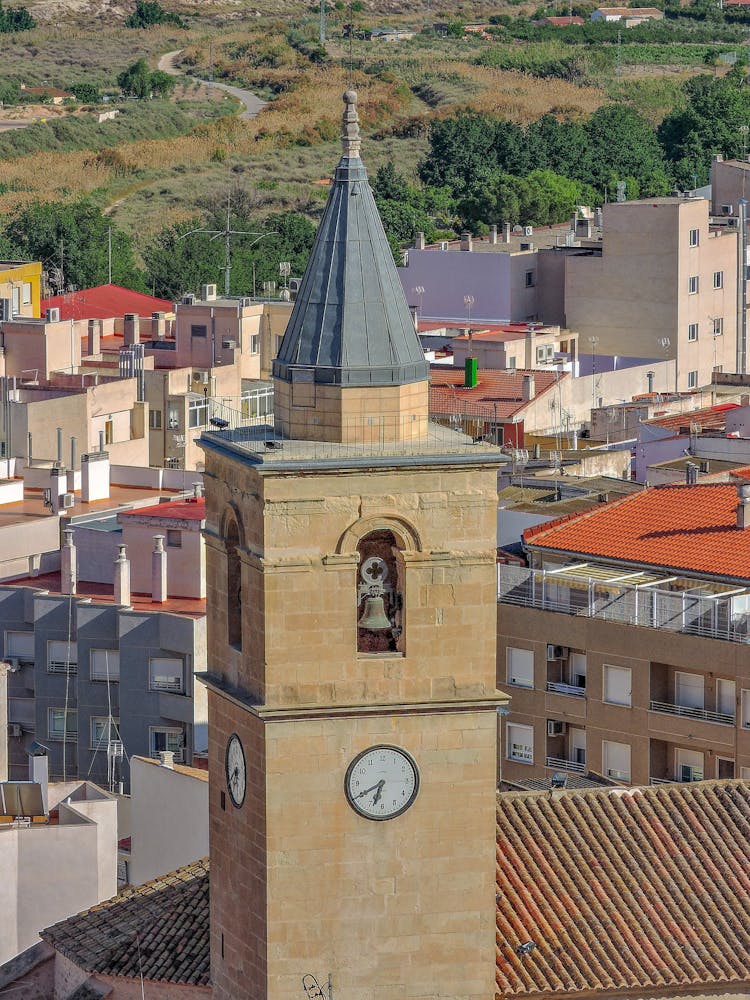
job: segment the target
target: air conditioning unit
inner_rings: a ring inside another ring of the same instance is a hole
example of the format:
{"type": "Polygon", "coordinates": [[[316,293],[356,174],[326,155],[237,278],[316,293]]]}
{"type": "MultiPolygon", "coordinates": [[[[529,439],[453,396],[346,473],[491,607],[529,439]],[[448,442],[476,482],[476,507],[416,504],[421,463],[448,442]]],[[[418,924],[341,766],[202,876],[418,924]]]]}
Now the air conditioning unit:
{"type": "Polygon", "coordinates": [[[209,380],[209,372],[206,370],[198,370],[193,373],[193,381],[204,384],[208,384],[209,380]]]}
{"type": "Polygon", "coordinates": [[[186,305],[194,305],[196,301],[196,296],[193,294],[185,294],[181,300],[181,304],[186,305]]]}
{"type": "Polygon", "coordinates": [[[222,340],[222,349],[236,349],[237,345],[236,341],[232,339],[222,340]]]}
{"type": "Polygon", "coordinates": [[[552,737],[566,734],[567,728],[567,723],[555,720],[547,720],[547,735],[552,737]]]}
{"type": "Polygon", "coordinates": [[[532,236],[534,231],[533,226],[525,226],[524,229],[524,235],[529,237],[532,236]]]}
{"type": "Polygon", "coordinates": [[[22,726],[17,723],[11,723],[9,726],[9,734],[11,737],[20,738],[22,735],[22,726]]]}
{"type": "Polygon", "coordinates": [[[254,301],[252,297],[241,297],[240,300],[240,306],[244,308],[252,306],[254,301]]]}
{"type": "Polygon", "coordinates": [[[726,216],[731,216],[733,213],[733,205],[729,204],[722,204],[720,208],[721,215],[726,216]]]}
{"type": "Polygon", "coordinates": [[[45,313],[45,317],[47,322],[59,322],[61,317],[59,308],[48,308],[45,313]]]}
{"type": "Polygon", "coordinates": [[[62,501],[62,507],[65,509],[69,509],[74,507],[75,503],[75,497],[73,493],[67,492],[63,494],[62,501]]]}
{"type": "Polygon", "coordinates": [[[441,250],[447,251],[449,248],[449,242],[447,241],[441,241],[441,242],[440,246],[441,250]]]}
{"type": "Polygon", "coordinates": [[[569,654],[569,648],[564,646],[549,644],[547,646],[547,661],[567,658],[569,654]]]}
{"type": "Polygon", "coordinates": [[[216,284],[205,284],[201,286],[201,297],[204,301],[215,300],[217,297],[217,288],[216,284]]]}

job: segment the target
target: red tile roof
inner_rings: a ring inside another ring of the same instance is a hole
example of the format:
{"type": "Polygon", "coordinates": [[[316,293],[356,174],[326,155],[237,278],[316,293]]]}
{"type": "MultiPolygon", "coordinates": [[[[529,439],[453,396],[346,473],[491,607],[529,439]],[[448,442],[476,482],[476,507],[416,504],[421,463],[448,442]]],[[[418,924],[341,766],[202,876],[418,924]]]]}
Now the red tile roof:
{"type": "Polygon", "coordinates": [[[150,317],[152,312],[174,312],[174,306],[172,302],[127,289],[113,284],[108,284],[41,300],[42,316],[47,308],[59,308],[61,320],[74,319],[101,319],[118,318],[130,313],[150,317]]]}
{"type": "Polygon", "coordinates": [[[481,369],[478,373],[478,383],[476,387],[469,389],[463,387],[464,369],[435,364],[430,370],[430,412],[445,414],[467,413],[488,418],[505,420],[519,413],[529,404],[521,398],[524,375],[533,375],[535,380],[536,397],[554,386],[557,378],[557,372],[538,371],[481,369]]]}
{"type": "Polygon", "coordinates": [[[570,552],[611,561],[618,561],[741,580],[750,580],[750,529],[739,529],[736,523],[737,489],[734,483],[699,483],[694,485],[672,484],[655,487],[589,511],[529,528],[524,533],[524,541],[533,547],[570,552]]]}
{"type": "Polygon", "coordinates": [[[745,982],[750,978],[750,875],[746,861],[750,850],[750,784],[740,781],[708,781],[629,790],[596,789],[578,792],[501,794],[498,799],[497,871],[496,998],[592,995],[623,990],[623,996],[663,994],[679,995],[702,986],[745,982]],[[516,950],[529,941],[535,946],[525,954],[516,950]]]}
{"type": "Polygon", "coordinates": [[[726,412],[739,408],[739,403],[725,403],[705,408],[677,414],[670,414],[654,417],[644,422],[653,425],[657,425],[669,430],[678,431],[682,428],[689,428],[692,424],[696,425],[702,430],[723,430],[726,425],[726,412]]]}
{"type": "MultiPolygon", "coordinates": [[[[179,597],[169,597],[166,602],[155,603],[150,594],[131,593],[130,605],[137,611],[166,612],[194,618],[201,618],[206,616],[206,599],[179,597]]],[[[61,572],[53,572],[34,576],[29,576],[2,581],[1,587],[25,587],[47,591],[55,595],[61,595],[61,572]]],[[[112,604],[114,600],[114,590],[113,585],[84,581],[77,579],[76,595],[78,599],[90,599],[93,603],[112,604]]]]}
{"type": "Polygon", "coordinates": [[[205,497],[199,498],[190,498],[155,504],[151,506],[136,508],[118,513],[118,518],[131,516],[188,520],[204,520],[206,515],[206,502],[205,497]]]}
{"type": "Polygon", "coordinates": [[[573,25],[583,25],[585,22],[583,18],[578,16],[551,16],[542,19],[535,23],[542,25],[548,25],[558,27],[565,27],[573,25]]]}

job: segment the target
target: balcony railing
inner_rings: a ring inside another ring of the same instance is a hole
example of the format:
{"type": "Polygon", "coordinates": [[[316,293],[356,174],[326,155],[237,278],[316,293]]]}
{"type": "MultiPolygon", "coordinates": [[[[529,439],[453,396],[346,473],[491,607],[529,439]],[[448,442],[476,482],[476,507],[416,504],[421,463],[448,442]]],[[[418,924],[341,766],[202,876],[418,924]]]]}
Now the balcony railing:
{"type": "MultiPolygon", "coordinates": [[[[593,618],[746,644],[750,643],[750,590],[741,587],[707,594],[700,586],[684,590],[659,588],[658,584],[673,582],[638,572],[619,574],[613,567],[611,577],[586,573],[584,566],[572,564],[551,570],[535,570],[501,563],[498,567],[498,602],[584,617],[593,618]],[[624,576],[632,578],[625,583],[624,576]]],[[[597,567],[600,573],[607,568],[597,567]]]]}
{"type": "Polygon", "coordinates": [[[581,698],[585,697],[586,693],[586,688],[561,682],[550,682],[548,681],[546,685],[547,692],[571,696],[581,698]]]}
{"type": "Polygon", "coordinates": [[[576,761],[553,757],[545,757],[545,766],[552,769],[578,773],[584,773],[586,764],[576,761]]]}
{"type": "Polygon", "coordinates": [[[674,715],[725,725],[733,726],[735,723],[735,718],[733,714],[723,713],[690,707],[656,701],[650,701],[650,710],[659,713],[674,715]]]}

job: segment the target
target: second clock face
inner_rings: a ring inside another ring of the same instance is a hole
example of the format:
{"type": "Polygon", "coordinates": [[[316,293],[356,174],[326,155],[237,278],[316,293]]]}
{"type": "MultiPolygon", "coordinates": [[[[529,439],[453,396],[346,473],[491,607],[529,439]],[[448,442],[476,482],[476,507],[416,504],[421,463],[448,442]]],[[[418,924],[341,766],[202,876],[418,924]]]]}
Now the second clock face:
{"type": "Polygon", "coordinates": [[[238,734],[232,734],[229,739],[226,751],[226,777],[229,794],[234,805],[239,808],[243,804],[246,790],[246,765],[243,747],[238,734]]]}
{"type": "Polygon", "coordinates": [[[390,746],[374,746],[359,754],[350,764],[345,777],[345,792],[350,805],[363,817],[374,820],[389,820],[403,813],[415,800],[419,785],[419,774],[416,764],[409,754],[399,748],[390,746]]]}

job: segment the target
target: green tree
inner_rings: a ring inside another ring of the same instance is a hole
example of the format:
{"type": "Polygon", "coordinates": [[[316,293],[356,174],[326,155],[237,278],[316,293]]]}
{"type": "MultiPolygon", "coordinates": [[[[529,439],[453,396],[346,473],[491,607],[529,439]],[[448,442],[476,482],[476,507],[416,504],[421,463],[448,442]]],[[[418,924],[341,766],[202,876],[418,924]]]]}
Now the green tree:
{"type": "Polygon", "coordinates": [[[151,74],[145,58],[141,58],[117,76],[117,83],[125,94],[146,100],[151,94],[151,74]]]}
{"type": "MultiPolygon", "coordinates": [[[[41,260],[47,270],[56,268],[62,271],[65,287],[86,288],[106,283],[108,279],[108,242],[110,222],[90,200],[81,199],[73,203],[51,202],[31,205],[23,209],[8,221],[2,231],[2,238],[21,259],[41,260]]],[[[143,275],[136,265],[130,237],[116,227],[112,227],[112,275],[114,283],[138,290],[146,290],[143,275]]]]}
{"type": "Polygon", "coordinates": [[[99,103],[100,99],[100,93],[98,87],[92,83],[83,81],[73,85],[70,89],[75,96],[77,100],[83,103],[90,104],[99,103]]]}
{"type": "Polygon", "coordinates": [[[0,1],[0,33],[12,33],[29,30],[33,29],[36,25],[36,21],[25,7],[15,7],[4,9],[0,1]]]}
{"type": "Polygon", "coordinates": [[[668,194],[671,185],[669,173],[662,149],[652,128],[646,120],[625,105],[611,104],[599,108],[585,124],[587,143],[586,154],[581,164],[574,174],[575,178],[591,185],[602,193],[613,176],[621,180],[629,176],[636,179],[644,196],[654,196],[668,194]]]}
{"type": "Polygon", "coordinates": [[[124,21],[127,28],[149,28],[157,24],[171,23],[183,27],[184,25],[181,19],[177,14],[167,11],[155,0],[137,0],[135,11],[124,21]]]}
{"type": "Polygon", "coordinates": [[[156,70],[150,74],[150,88],[152,95],[160,97],[165,97],[171,94],[175,87],[176,82],[174,77],[161,70],[156,70]]]}

